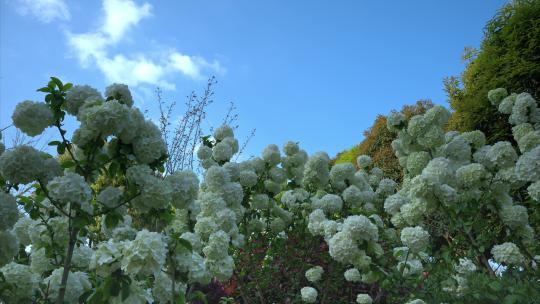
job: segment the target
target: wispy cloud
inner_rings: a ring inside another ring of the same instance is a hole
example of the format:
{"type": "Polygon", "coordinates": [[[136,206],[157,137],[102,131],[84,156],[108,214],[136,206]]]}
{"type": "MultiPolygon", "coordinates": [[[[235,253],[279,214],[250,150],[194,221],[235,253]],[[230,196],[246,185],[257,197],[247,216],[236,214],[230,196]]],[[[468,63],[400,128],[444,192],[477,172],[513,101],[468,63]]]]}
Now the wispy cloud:
{"type": "Polygon", "coordinates": [[[109,51],[111,47],[116,45],[122,41],[133,27],[137,26],[142,19],[152,16],[152,7],[148,2],[140,5],[131,0],[103,0],[103,21],[96,30],[78,34],[67,32],[68,44],[83,67],[97,66],[109,82],[121,82],[133,86],[144,84],[158,85],[166,89],[174,89],[174,85],[168,79],[179,73],[192,79],[198,80],[206,77],[205,73],[223,73],[224,69],[217,60],[209,61],[201,57],[183,54],[173,49],[165,51],[158,58],[144,53],[129,54],[110,54],[109,51]]]}
{"type": "Polygon", "coordinates": [[[30,15],[42,22],[48,23],[53,21],[56,19],[63,21],[69,20],[71,17],[68,7],[63,0],[16,0],[11,2],[15,7],[16,11],[23,16],[30,15]]]}

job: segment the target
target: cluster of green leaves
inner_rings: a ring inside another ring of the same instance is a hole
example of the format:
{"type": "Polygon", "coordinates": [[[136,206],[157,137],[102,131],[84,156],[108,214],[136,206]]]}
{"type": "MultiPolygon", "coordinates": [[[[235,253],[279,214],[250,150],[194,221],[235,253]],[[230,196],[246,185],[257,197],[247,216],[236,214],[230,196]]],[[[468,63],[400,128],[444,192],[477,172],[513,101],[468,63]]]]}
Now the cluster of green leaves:
{"type": "Polygon", "coordinates": [[[503,87],[512,92],[529,92],[536,100],[540,100],[540,0],[516,0],[510,2],[501,8],[495,16],[487,24],[484,31],[484,39],[478,52],[467,48],[464,57],[468,64],[460,77],[448,77],[444,82],[450,105],[454,111],[448,126],[452,130],[464,131],[479,130],[485,133],[488,143],[504,140],[512,141],[511,129],[506,116],[499,113],[486,98],[488,91],[494,88],[503,87]]]}

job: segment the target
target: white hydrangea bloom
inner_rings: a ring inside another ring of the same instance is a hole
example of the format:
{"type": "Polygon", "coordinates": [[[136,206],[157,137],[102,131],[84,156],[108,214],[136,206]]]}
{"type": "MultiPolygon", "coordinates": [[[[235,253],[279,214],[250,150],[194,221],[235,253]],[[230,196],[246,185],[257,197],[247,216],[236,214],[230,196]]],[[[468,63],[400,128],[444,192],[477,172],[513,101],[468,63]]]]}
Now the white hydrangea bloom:
{"type": "Polygon", "coordinates": [[[515,125],[526,123],[533,120],[532,117],[537,110],[537,106],[536,102],[532,96],[528,93],[519,93],[516,97],[512,111],[508,121],[512,124],[515,125]]]}
{"type": "Polygon", "coordinates": [[[393,215],[399,212],[401,207],[406,204],[410,202],[406,197],[401,195],[400,193],[396,193],[387,197],[384,202],[384,209],[388,214],[393,215]]]}
{"type": "Polygon", "coordinates": [[[0,267],[10,262],[14,256],[18,253],[19,247],[19,243],[15,235],[9,231],[0,231],[0,244],[3,244],[0,247],[0,267]]]}
{"type": "Polygon", "coordinates": [[[54,115],[51,109],[44,103],[26,100],[18,104],[17,105],[12,116],[13,123],[15,126],[26,134],[33,137],[40,134],[48,127],[54,123],[54,115]]]}
{"type": "Polygon", "coordinates": [[[212,152],[212,156],[215,161],[220,162],[224,162],[228,161],[232,158],[233,154],[233,149],[227,142],[223,141],[221,141],[214,146],[212,152]]]}
{"type": "Polygon", "coordinates": [[[350,268],[344,272],[344,276],[347,282],[360,282],[361,280],[361,275],[358,269],[354,268],[350,268]]]}
{"type": "Polygon", "coordinates": [[[404,304],[426,304],[423,300],[419,299],[415,299],[406,303],[404,304]]]}
{"type": "Polygon", "coordinates": [[[518,140],[518,144],[519,148],[522,153],[529,151],[540,145],[540,130],[535,130],[537,131],[533,131],[529,132],[523,136],[518,140]]]}
{"type": "Polygon", "coordinates": [[[190,232],[184,232],[180,237],[183,239],[188,241],[192,245],[193,251],[198,252],[202,250],[202,242],[200,238],[197,234],[190,232]]]}
{"type": "Polygon", "coordinates": [[[103,101],[102,97],[98,90],[87,85],[76,85],[67,91],[64,106],[66,111],[70,114],[74,115],[78,115],[79,110],[84,103],[88,100],[96,100],[103,101]]]}
{"type": "Polygon", "coordinates": [[[109,186],[108,186],[99,193],[96,199],[100,203],[108,208],[114,208],[120,204],[123,196],[123,193],[121,189],[115,187],[109,186]]]}
{"type": "MultiPolygon", "coordinates": [[[[90,289],[92,286],[90,282],[86,273],[80,272],[71,272],[70,270],[68,277],[67,284],[66,284],[64,301],[68,303],[79,303],[79,298],[85,291],[90,289]]],[[[49,277],[45,278],[43,282],[49,286],[49,296],[52,298],[57,298],[60,289],[63,272],[63,268],[56,268],[49,277]]]]}
{"type": "Polygon", "coordinates": [[[89,186],[86,182],[83,177],[75,173],[68,172],[63,176],[57,177],[55,178],[47,184],[47,188],[52,199],[53,199],[66,205],[71,204],[79,206],[84,211],[92,215],[93,209],[89,202],[92,197],[92,192],[89,186]]]}
{"type": "Polygon", "coordinates": [[[197,157],[201,160],[203,160],[211,158],[213,152],[211,148],[205,145],[202,145],[198,148],[197,153],[197,157]]]}
{"type": "Polygon", "coordinates": [[[12,231],[17,237],[19,241],[23,246],[28,246],[31,242],[31,240],[29,234],[30,227],[31,227],[36,224],[36,221],[35,221],[30,218],[26,216],[21,216],[13,226],[12,231]]]}
{"type": "MultiPolygon", "coordinates": [[[[540,146],[533,149],[522,154],[519,158],[516,163],[515,170],[517,176],[520,180],[534,182],[540,180],[540,146]]],[[[8,153],[7,151],[4,155],[8,153]]]]}
{"type": "Polygon", "coordinates": [[[229,242],[230,242],[230,238],[228,234],[221,230],[213,233],[210,236],[206,245],[202,250],[205,255],[206,259],[217,260],[224,259],[228,253],[224,248],[228,248],[229,242]]]}
{"type": "Polygon", "coordinates": [[[202,238],[200,239],[206,239],[214,232],[218,230],[218,226],[214,218],[212,217],[205,216],[199,217],[198,215],[197,220],[197,221],[194,227],[194,232],[202,238]]]}
{"type": "Polygon", "coordinates": [[[166,180],[169,184],[172,190],[172,204],[177,208],[184,208],[190,203],[194,200],[197,199],[199,187],[199,180],[196,174],[191,171],[178,171],[166,177],[166,180]]]}
{"type": "Polygon", "coordinates": [[[404,276],[409,275],[420,274],[423,270],[423,266],[421,261],[417,259],[410,259],[410,258],[406,261],[400,261],[397,266],[397,270],[403,273],[404,276]]]}
{"type": "Polygon", "coordinates": [[[230,126],[226,125],[222,125],[215,130],[213,135],[216,140],[220,141],[228,137],[234,137],[234,132],[232,128],[230,126]]]}
{"type": "Polygon", "coordinates": [[[406,168],[408,172],[411,176],[419,175],[422,171],[427,165],[430,162],[431,158],[428,152],[424,151],[420,151],[418,152],[414,152],[410,154],[407,158],[406,164],[406,168]]]}
{"type": "Polygon", "coordinates": [[[17,206],[16,199],[10,194],[0,191],[0,230],[7,230],[12,228],[19,218],[19,214],[17,206]]]}
{"type": "Polygon", "coordinates": [[[251,202],[251,207],[255,209],[261,210],[265,210],[269,208],[270,207],[269,203],[270,201],[268,195],[264,194],[257,194],[253,196],[252,197],[250,204],[251,202]]]}
{"type": "Polygon", "coordinates": [[[528,224],[528,219],[527,208],[523,206],[519,205],[511,205],[502,207],[499,213],[502,220],[504,224],[505,224],[511,228],[517,228],[522,227],[528,224]]]}
{"type": "Polygon", "coordinates": [[[333,213],[337,212],[341,210],[343,206],[343,202],[340,196],[333,194],[327,194],[322,197],[323,198],[318,199],[314,198],[312,202],[312,205],[313,209],[321,209],[328,213],[333,213]]]}
{"type": "Polygon", "coordinates": [[[338,191],[342,191],[353,181],[355,174],[355,170],[354,166],[350,163],[343,163],[341,164],[337,164],[333,166],[330,171],[330,180],[332,187],[338,191]]]}
{"type": "Polygon", "coordinates": [[[353,240],[358,241],[378,241],[378,230],[377,226],[372,223],[368,218],[362,215],[353,215],[346,218],[343,223],[342,231],[350,234],[353,240]]]}
{"type": "Polygon", "coordinates": [[[228,256],[223,259],[215,260],[207,260],[205,261],[207,269],[211,275],[221,281],[225,281],[229,280],[233,273],[234,269],[234,261],[232,257],[228,256]]]}
{"type": "Polygon", "coordinates": [[[134,154],[139,162],[145,164],[149,164],[157,160],[161,157],[166,154],[166,145],[161,135],[159,128],[151,121],[147,121],[144,125],[140,132],[138,137],[134,140],[133,145],[133,150],[134,154]]]}
{"type": "Polygon", "coordinates": [[[330,255],[337,261],[343,263],[353,263],[359,257],[361,253],[350,232],[346,231],[340,231],[335,234],[328,242],[330,255]]]}
{"type": "Polygon", "coordinates": [[[143,229],[137,233],[135,240],[126,243],[121,262],[121,266],[122,270],[129,274],[138,274],[147,275],[154,274],[162,270],[161,268],[165,262],[167,251],[167,245],[161,234],[143,229]]]}
{"type": "Polygon", "coordinates": [[[372,298],[367,294],[358,294],[356,300],[357,303],[360,304],[372,304],[372,298]]]}
{"type": "Polygon", "coordinates": [[[485,134],[478,130],[474,130],[476,131],[465,132],[460,135],[475,149],[478,149],[485,145],[486,141],[485,134]]]}
{"type": "Polygon", "coordinates": [[[305,276],[308,281],[314,283],[320,280],[324,271],[324,269],[320,266],[316,266],[309,269],[305,272],[305,276]]]}
{"type": "Polygon", "coordinates": [[[75,247],[73,253],[72,260],[72,264],[76,267],[83,269],[88,268],[90,263],[90,261],[93,255],[93,251],[90,247],[82,245],[75,247]]]}
{"type": "Polygon", "coordinates": [[[239,180],[240,184],[244,187],[248,187],[248,188],[256,185],[258,181],[258,177],[256,173],[254,171],[248,170],[241,170],[239,174],[239,180]]]}
{"type": "Polygon", "coordinates": [[[207,284],[211,281],[211,276],[206,267],[203,257],[196,253],[192,253],[192,263],[190,264],[188,277],[190,282],[197,282],[203,284],[207,284]]]}
{"type": "Polygon", "coordinates": [[[152,293],[154,299],[159,303],[167,303],[171,300],[172,296],[172,280],[167,274],[163,272],[158,272],[155,276],[153,284],[152,293]]]}
{"type": "Polygon", "coordinates": [[[309,215],[308,222],[308,230],[314,235],[324,235],[324,228],[323,224],[327,219],[323,210],[321,209],[316,209],[309,215]]]}
{"type": "Polygon", "coordinates": [[[298,143],[290,141],[289,141],[285,143],[283,149],[284,153],[288,156],[292,156],[300,151],[300,149],[298,143]]]}
{"type": "Polygon", "coordinates": [[[133,105],[133,99],[130,91],[127,85],[114,83],[106,88],[105,92],[105,96],[108,98],[112,98],[117,101],[130,107],[133,105]]]}
{"type": "Polygon", "coordinates": [[[401,232],[401,239],[402,243],[416,253],[420,252],[426,249],[429,242],[429,236],[428,232],[423,229],[423,228],[419,226],[413,227],[405,227],[401,232]]]}
{"type": "Polygon", "coordinates": [[[372,165],[372,160],[370,156],[366,155],[361,155],[357,157],[356,161],[359,168],[365,169],[372,165]]]}
{"type": "Polygon", "coordinates": [[[458,183],[463,187],[468,188],[473,188],[482,186],[490,176],[483,165],[477,163],[473,163],[460,167],[456,172],[456,179],[458,183]]]}
{"type": "Polygon", "coordinates": [[[41,173],[43,169],[43,161],[41,152],[30,146],[21,145],[3,153],[0,157],[0,174],[7,180],[14,184],[27,184],[36,180],[36,179],[41,173]]]}
{"type": "Polygon", "coordinates": [[[530,185],[527,189],[528,193],[531,198],[537,202],[540,202],[540,180],[538,180],[530,185]]]}
{"type": "Polygon", "coordinates": [[[358,187],[354,185],[350,185],[352,186],[347,187],[342,193],[343,200],[354,207],[358,207],[360,206],[362,202],[364,197],[362,193],[358,187]]]}
{"type": "Polygon", "coordinates": [[[327,185],[329,178],[329,162],[330,160],[327,154],[323,152],[316,152],[313,156],[309,158],[305,165],[303,180],[303,184],[308,188],[312,188],[316,189],[323,188],[327,185]]]}
{"type": "Polygon", "coordinates": [[[38,284],[40,280],[39,276],[32,272],[29,266],[12,262],[0,268],[0,273],[2,273],[6,281],[16,287],[15,288],[3,291],[3,294],[0,298],[6,301],[6,303],[29,303],[34,293],[39,286],[38,284]]]}
{"type": "Polygon", "coordinates": [[[33,272],[37,274],[42,274],[47,271],[50,270],[54,269],[54,267],[52,263],[53,261],[49,258],[46,255],[46,253],[45,248],[40,248],[36,250],[33,247],[30,256],[30,267],[33,272]]]}
{"type": "Polygon", "coordinates": [[[306,303],[315,303],[317,299],[318,294],[317,290],[311,287],[303,287],[301,290],[301,295],[302,301],[304,301],[306,303]]]}
{"type": "Polygon", "coordinates": [[[490,90],[488,93],[488,98],[493,106],[498,106],[503,99],[508,96],[508,93],[506,89],[504,88],[498,88],[496,89],[490,90]]]}
{"type": "Polygon", "coordinates": [[[391,131],[396,132],[400,130],[405,125],[406,121],[405,117],[401,112],[393,111],[387,116],[387,128],[391,131]]]}
{"type": "Polygon", "coordinates": [[[456,273],[457,272],[462,275],[466,275],[470,273],[475,272],[477,268],[476,266],[470,259],[466,258],[460,258],[459,260],[459,264],[455,266],[456,273]]]}
{"type": "Polygon", "coordinates": [[[510,242],[505,242],[505,243],[498,245],[493,246],[491,253],[496,262],[508,264],[513,265],[519,265],[524,261],[524,257],[521,253],[519,249],[514,243],[510,242]]]}
{"type": "Polygon", "coordinates": [[[279,149],[277,145],[273,144],[269,145],[264,149],[262,154],[262,158],[265,162],[271,166],[275,166],[281,162],[281,155],[279,149]]]}
{"type": "Polygon", "coordinates": [[[501,102],[498,107],[499,112],[503,113],[504,114],[511,114],[513,109],[514,104],[517,97],[517,94],[513,93],[508,96],[504,98],[501,102]]]}

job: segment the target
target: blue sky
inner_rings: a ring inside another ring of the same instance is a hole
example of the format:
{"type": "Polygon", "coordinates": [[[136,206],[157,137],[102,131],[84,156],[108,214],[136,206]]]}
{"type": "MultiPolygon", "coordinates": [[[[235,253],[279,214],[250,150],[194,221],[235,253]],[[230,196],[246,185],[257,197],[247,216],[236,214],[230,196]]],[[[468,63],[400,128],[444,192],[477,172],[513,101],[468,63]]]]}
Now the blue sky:
{"type": "Polygon", "coordinates": [[[254,127],[258,131],[246,150],[246,155],[258,155],[266,145],[272,143],[280,145],[289,140],[299,141],[302,147],[311,153],[321,150],[333,155],[361,141],[363,131],[371,125],[376,116],[421,99],[430,99],[439,104],[447,104],[441,79],[446,76],[459,74],[464,68],[460,58],[464,46],[479,46],[484,25],[506,1],[500,0],[472,1],[360,1],[227,1],[223,0],[175,1],[105,0],[99,1],[29,0],[0,0],[0,128],[11,124],[10,116],[16,104],[25,99],[42,100],[43,96],[35,91],[53,75],[76,84],[88,84],[102,90],[112,82],[127,83],[134,93],[137,107],[149,110],[149,117],[157,118],[154,89],[161,86],[165,100],[176,100],[181,104],[192,90],[201,90],[210,74],[217,76],[215,103],[210,107],[206,128],[218,125],[224,116],[229,101],[234,101],[238,109],[240,127],[237,133],[241,141],[254,127]]]}

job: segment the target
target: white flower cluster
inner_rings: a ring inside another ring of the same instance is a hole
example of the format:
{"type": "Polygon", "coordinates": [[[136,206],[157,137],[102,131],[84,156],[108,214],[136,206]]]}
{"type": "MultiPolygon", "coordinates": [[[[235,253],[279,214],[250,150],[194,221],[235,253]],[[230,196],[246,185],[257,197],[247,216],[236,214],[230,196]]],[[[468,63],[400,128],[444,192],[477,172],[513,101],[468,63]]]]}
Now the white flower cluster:
{"type": "Polygon", "coordinates": [[[54,123],[54,115],[51,109],[44,103],[26,100],[25,101],[18,103],[12,116],[13,124],[27,135],[32,136],[36,136],[40,134],[48,127],[54,123]]]}
{"type": "Polygon", "coordinates": [[[63,205],[69,205],[73,208],[77,208],[89,214],[93,214],[93,207],[89,204],[92,197],[92,192],[89,185],[86,182],[83,177],[75,173],[68,172],[64,176],[60,176],[55,178],[47,184],[47,188],[52,199],[59,202],[63,205]]]}
{"type": "Polygon", "coordinates": [[[304,166],[308,159],[308,155],[305,151],[300,149],[297,143],[290,141],[284,144],[283,150],[285,155],[282,159],[282,168],[284,169],[288,179],[295,181],[296,184],[300,185],[302,182],[304,171],[304,166]]]}
{"type": "Polygon", "coordinates": [[[505,243],[498,245],[493,246],[491,252],[496,262],[501,263],[512,265],[520,265],[524,261],[524,257],[521,253],[518,247],[513,243],[509,242],[505,242],[505,243]]]}
{"type": "MultiPolygon", "coordinates": [[[[90,282],[87,274],[83,272],[71,272],[70,270],[68,278],[65,289],[65,296],[64,300],[68,303],[75,303],[79,302],[79,297],[86,291],[92,288],[91,282],[90,282]]],[[[50,276],[44,279],[43,281],[49,288],[49,296],[54,299],[58,297],[58,295],[61,285],[61,281],[64,269],[65,268],[57,268],[52,272],[50,276]]]]}
{"type": "Polygon", "coordinates": [[[312,287],[303,287],[300,292],[301,292],[301,296],[302,300],[306,303],[315,303],[317,299],[318,294],[317,290],[312,287]]]}
{"type": "Polygon", "coordinates": [[[401,234],[401,240],[404,245],[411,249],[412,252],[417,253],[424,251],[427,247],[429,243],[429,234],[421,227],[418,226],[414,227],[406,227],[402,229],[401,234]]]}
{"type": "Polygon", "coordinates": [[[11,283],[15,288],[4,290],[0,296],[0,299],[8,303],[18,303],[31,302],[31,299],[34,293],[37,289],[40,281],[38,275],[33,272],[29,266],[12,262],[0,268],[0,272],[4,276],[5,280],[11,283]]]}
{"type": "Polygon", "coordinates": [[[161,234],[143,229],[137,233],[136,238],[132,241],[125,243],[122,252],[121,269],[129,274],[136,275],[138,274],[145,275],[155,274],[161,271],[161,269],[165,262],[167,251],[167,244],[165,243],[161,234]]]}
{"type": "Polygon", "coordinates": [[[62,174],[62,170],[58,162],[55,158],[51,158],[48,154],[41,152],[30,146],[20,145],[10,150],[6,151],[0,155],[0,174],[4,179],[9,181],[14,184],[27,184],[37,180],[39,180],[45,183],[54,177],[62,174]]]}
{"type": "Polygon", "coordinates": [[[354,268],[352,268],[347,270],[344,272],[344,276],[347,282],[360,282],[361,280],[361,275],[358,269],[354,268]]]}
{"type": "Polygon", "coordinates": [[[324,269],[320,266],[316,266],[309,269],[305,272],[305,276],[308,281],[314,283],[320,280],[324,271],[324,269]]]}
{"type": "Polygon", "coordinates": [[[373,301],[370,295],[366,294],[358,294],[356,300],[357,303],[360,304],[372,304],[373,301]]]}
{"type": "Polygon", "coordinates": [[[77,116],[81,107],[86,103],[96,102],[103,102],[103,98],[98,90],[87,85],[74,85],[71,89],[67,91],[66,96],[64,107],[67,112],[72,115],[77,116]]]}

